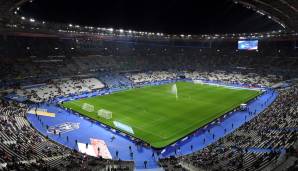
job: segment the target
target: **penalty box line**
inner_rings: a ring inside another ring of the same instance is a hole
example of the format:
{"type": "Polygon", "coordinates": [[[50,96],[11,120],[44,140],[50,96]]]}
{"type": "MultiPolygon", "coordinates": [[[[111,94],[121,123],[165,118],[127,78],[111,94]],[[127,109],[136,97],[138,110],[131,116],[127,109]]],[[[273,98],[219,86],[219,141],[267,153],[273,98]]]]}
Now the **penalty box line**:
{"type": "MultiPolygon", "coordinates": [[[[158,135],[157,135],[149,131],[147,131],[141,128],[136,126],[132,126],[133,128],[137,128],[139,130],[147,133],[151,135],[156,136],[162,139],[166,139],[168,138],[158,135]]],[[[75,105],[80,107],[83,105],[80,105],[71,101],[72,102],[68,102],[75,105]]],[[[110,125],[106,124],[104,125],[108,125],[108,126],[110,125]]],[[[131,120],[128,116],[127,118],[129,118],[131,120]]]]}

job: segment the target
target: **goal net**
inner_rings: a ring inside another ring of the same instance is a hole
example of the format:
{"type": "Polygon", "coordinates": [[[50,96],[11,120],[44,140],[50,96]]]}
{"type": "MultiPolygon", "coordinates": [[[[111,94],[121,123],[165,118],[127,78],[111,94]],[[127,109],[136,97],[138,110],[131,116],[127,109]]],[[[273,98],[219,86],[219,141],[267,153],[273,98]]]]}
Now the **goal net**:
{"type": "Polygon", "coordinates": [[[97,112],[99,117],[101,117],[107,119],[111,119],[112,117],[112,112],[108,110],[104,109],[99,109],[101,110],[97,110],[99,111],[97,112]]]}
{"type": "Polygon", "coordinates": [[[90,104],[86,103],[85,102],[82,106],[82,109],[89,112],[93,112],[94,110],[94,106],[90,104]]]}

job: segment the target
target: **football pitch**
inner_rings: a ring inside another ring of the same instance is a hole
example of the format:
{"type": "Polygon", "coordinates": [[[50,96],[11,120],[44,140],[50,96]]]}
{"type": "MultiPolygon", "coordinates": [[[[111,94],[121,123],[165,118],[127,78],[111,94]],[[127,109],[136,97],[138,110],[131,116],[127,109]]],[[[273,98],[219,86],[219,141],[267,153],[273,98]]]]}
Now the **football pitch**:
{"type": "Polygon", "coordinates": [[[150,86],[113,93],[108,95],[92,97],[73,101],[63,102],[62,106],[73,110],[81,114],[114,128],[131,135],[146,142],[155,148],[162,148],[177,141],[191,133],[197,129],[211,122],[220,116],[259,95],[262,92],[258,91],[245,89],[233,89],[220,86],[213,86],[205,84],[196,84],[189,82],[176,82],[178,99],[172,92],[173,84],[168,84],[157,86],[150,86]],[[107,119],[99,116],[97,110],[105,109],[112,112],[112,119],[107,119]],[[93,111],[82,109],[84,104],[88,104],[93,106],[93,111]]]}

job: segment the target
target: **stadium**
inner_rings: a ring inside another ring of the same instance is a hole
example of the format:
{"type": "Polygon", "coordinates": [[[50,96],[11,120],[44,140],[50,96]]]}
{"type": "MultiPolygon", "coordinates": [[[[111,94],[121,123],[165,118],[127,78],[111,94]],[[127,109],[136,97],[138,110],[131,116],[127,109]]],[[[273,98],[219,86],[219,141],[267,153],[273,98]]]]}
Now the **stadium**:
{"type": "MultiPolygon", "coordinates": [[[[239,170],[289,171],[298,170],[298,1],[292,0],[226,0],[222,2],[212,1],[192,6],[203,13],[210,11],[209,18],[199,17],[207,23],[214,20],[213,15],[218,15],[224,18],[228,16],[232,17],[223,21],[217,20],[214,26],[203,28],[203,24],[188,26],[188,21],[182,21],[179,16],[191,9],[190,0],[177,3],[172,14],[170,9],[177,1],[153,2],[145,7],[132,7],[133,1],[121,2],[114,0],[110,2],[114,5],[99,2],[78,2],[64,0],[68,9],[64,8],[63,2],[40,0],[0,0],[0,170],[77,170],[112,171],[132,170],[143,171],[180,171],[239,170]],[[114,6],[117,11],[127,10],[123,17],[135,8],[140,8],[134,16],[139,17],[146,13],[148,18],[143,26],[139,26],[140,22],[132,26],[129,19],[118,20],[113,17],[122,13],[113,12],[114,6]],[[185,22],[176,30],[171,30],[163,24],[171,21],[157,21],[165,15],[160,11],[166,11],[176,21],[185,22]],[[110,16],[92,13],[99,5],[102,11],[108,10],[110,16]],[[90,24],[84,24],[79,21],[89,21],[82,16],[89,16],[90,24]],[[88,11],[95,16],[95,20],[91,21],[88,11]],[[230,26],[233,17],[239,20],[230,26]],[[53,15],[56,19],[40,17],[53,15]],[[200,30],[200,32],[193,32],[189,29],[200,30]],[[107,25],[105,21],[115,22],[107,25]],[[60,14],[60,7],[64,14],[60,14]],[[85,6],[91,6],[89,10],[85,6]]],[[[191,11],[190,15],[195,15],[196,11],[191,11]]]]}

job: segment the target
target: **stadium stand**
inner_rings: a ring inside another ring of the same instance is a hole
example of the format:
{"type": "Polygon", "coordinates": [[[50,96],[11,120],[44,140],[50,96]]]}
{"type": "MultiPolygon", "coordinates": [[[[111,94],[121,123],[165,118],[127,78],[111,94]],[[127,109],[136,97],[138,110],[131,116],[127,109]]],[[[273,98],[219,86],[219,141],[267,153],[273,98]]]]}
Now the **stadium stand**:
{"type": "MultiPolygon", "coordinates": [[[[219,140],[214,144],[211,145],[199,152],[196,152],[187,156],[166,159],[160,161],[163,167],[171,167],[175,163],[175,165],[185,165],[189,168],[196,168],[200,170],[260,170],[264,169],[269,165],[275,163],[282,158],[282,156],[294,152],[294,143],[297,142],[297,133],[296,131],[298,122],[297,121],[297,100],[298,86],[293,87],[285,90],[280,90],[280,95],[273,105],[270,107],[260,115],[248,123],[247,123],[229,135],[219,140]],[[276,152],[283,149],[284,153],[278,153],[276,152]],[[259,149],[267,149],[264,151],[259,149]]],[[[274,168],[270,168],[270,170],[274,170],[274,168]]]]}
{"type": "Polygon", "coordinates": [[[145,73],[139,73],[128,76],[135,84],[145,82],[151,82],[155,81],[170,80],[176,78],[177,78],[177,76],[175,72],[170,72],[163,71],[159,72],[145,73]]]}
{"type": "Polygon", "coordinates": [[[114,73],[102,72],[104,73],[99,73],[98,78],[102,81],[108,86],[106,87],[113,88],[130,87],[132,84],[132,82],[127,78],[123,75],[122,74],[114,73]]]}
{"type": "Polygon", "coordinates": [[[129,162],[113,161],[89,157],[70,150],[49,140],[41,135],[35,130],[34,130],[26,119],[26,115],[28,108],[26,104],[17,104],[10,102],[1,101],[0,114],[1,112],[0,123],[0,130],[1,128],[0,137],[0,151],[1,155],[0,162],[1,160],[0,168],[3,170],[12,170],[16,169],[27,170],[41,170],[45,169],[50,170],[67,170],[71,169],[76,170],[89,169],[106,170],[104,169],[113,170],[132,170],[134,164],[129,162]]]}
{"type": "MultiPolygon", "coordinates": [[[[277,87],[278,97],[268,108],[257,116],[234,131],[202,149],[183,156],[177,155],[160,159],[158,164],[167,171],[203,170],[297,170],[298,166],[298,132],[298,85],[298,55],[297,51],[298,29],[297,15],[298,5],[295,0],[233,0],[234,2],[270,16],[285,27],[285,30],[260,33],[194,35],[186,38],[175,35],[146,35],[136,32],[134,36],[111,33],[108,29],[100,28],[70,27],[66,24],[31,22],[13,14],[15,9],[28,0],[0,0],[0,96],[0,170],[134,170],[136,164],[132,161],[126,161],[97,158],[85,155],[55,142],[38,132],[27,119],[27,113],[32,106],[46,104],[59,97],[67,97],[100,91],[121,90],[145,84],[179,79],[204,80],[229,84],[234,83],[240,83],[252,86],[261,86],[272,87],[277,84],[287,83],[285,87],[277,87]],[[241,51],[235,48],[238,38],[259,39],[259,49],[255,51],[241,51]],[[25,99],[20,103],[10,99],[6,99],[7,95],[16,95],[25,99]]],[[[253,110],[249,115],[255,115],[253,110]]]]}
{"type": "Polygon", "coordinates": [[[85,92],[90,92],[104,88],[104,84],[98,80],[94,78],[78,79],[74,79],[67,78],[63,79],[60,79],[52,80],[47,84],[41,84],[34,86],[36,87],[29,88],[23,87],[23,89],[19,89],[15,90],[15,93],[20,96],[27,96],[27,98],[34,102],[38,102],[47,101],[56,97],[61,96],[67,96],[73,94],[81,94],[85,92]]]}
{"type": "MultiPolygon", "coordinates": [[[[15,93],[21,96],[25,96],[32,101],[37,102],[47,101],[56,97],[87,92],[104,88],[104,83],[109,88],[125,87],[145,82],[152,82],[179,78],[181,76],[192,79],[203,79],[208,80],[262,85],[269,86],[273,84],[289,78],[297,72],[297,59],[294,58],[288,61],[283,58],[276,60],[271,60],[270,55],[261,60],[252,57],[254,61],[249,62],[243,59],[242,54],[233,54],[235,58],[231,58],[217,54],[216,57],[212,57],[207,61],[202,58],[194,63],[198,68],[194,71],[195,66],[191,66],[189,70],[179,67],[188,63],[189,58],[185,56],[181,57],[182,65],[174,62],[170,64],[172,68],[167,67],[169,61],[175,61],[175,49],[165,57],[166,62],[158,60],[158,65],[147,65],[141,71],[134,65],[125,63],[125,67],[121,68],[122,71],[129,70],[133,72],[127,72],[117,73],[104,71],[105,70],[118,70],[119,66],[113,55],[109,55],[110,60],[103,59],[109,62],[109,67],[102,66],[101,62],[103,57],[89,57],[82,60],[91,61],[99,61],[93,65],[79,65],[82,61],[75,58],[70,58],[60,63],[61,67],[57,67],[56,63],[48,62],[41,65],[35,63],[31,60],[25,62],[25,65],[15,65],[19,59],[13,58],[1,68],[4,78],[13,78],[17,76],[23,79],[21,83],[24,86],[19,86],[18,81],[5,79],[2,83],[2,87],[14,86],[15,93]],[[85,74],[94,73],[88,78],[80,78],[66,79],[62,76],[71,76],[76,73],[85,74]],[[42,84],[38,87],[28,88],[25,87],[31,84],[42,84]],[[43,74],[38,73],[38,77],[44,77],[41,75],[49,75],[49,77],[43,78],[34,77],[37,72],[43,72],[43,74]],[[229,66],[222,62],[224,57],[229,61],[229,66]],[[65,65],[75,69],[63,69],[65,65]],[[102,72],[93,68],[104,68],[102,72]],[[174,56],[172,60],[166,60],[170,56],[174,56]],[[169,68],[165,71],[158,70],[162,68],[169,68]],[[34,79],[25,77],[30,74],[34,79]],[[20,66],[27,66],[28,70],[20,66]],[[48,67],[43,70],[42,65],[48,67]],[[5,73],[10,74],[10,76],[5,75],[5,73]],[[266,70],[262,69],[265,65],[266,70]],[[128,69],[127,66],[133,66],[128,69]],[[13,73],[11,69],[15,70],[13,73]]],[[[295,117],[295,112],[292,119],[290,115],[280,122],[285,122],[283,130],[267,130],[265,134],[261,132],[259,128],[251,127],[258,125],[262,127],[261,123],[266,123],[265,127],[272,124],[269,119],[268,122],[261,122],[253,121],[247,124],[235,132],[203,150],[187,156],[161,160],[161,166],[167,170],[189,170],[189,168],[200,169],[212,168],[217,169],[227,166],[232,170],[243,169],[251,170],[255,168],[261,169],[271,165],[280,158],[280,154],[272,152],[254,152],[248,151],[254,148],[261,149],[277,148],[281,147],[287,151],[293,144],[297,133],[287,130],[287,128],[297,128],[295,117]],[[228,157],[225,162],[221,162],[221,159],[228,157]],[[244,136],[243,132],[250,132],[244,136]],[[247,153],[244,149],[248,149],[247,153]]],[[[49,165],[53,165],[61,170],[61,167],[69,167],[74,159],[70,156],[72,152],[52,143],[40,136],[45,145],[37,146],[33,146],[34,150],[40,150],[30,156],[23,156],[27,151],[18,156],[17,154],[15,144],[18,140],[19,135],[11,136],[15,133],[4,129],[11,138],[6,140],[7,135],[3,135],[2,153],[6,155],[1,161],[7,163],[6,169],[22,167],[29,168],[47,167],[49,165]],[[42,151],[45,146],[49,147],[49,153],[42,151]],[[16,163],[24,160],[26,164],[21,165],[16,163]],[[11,156],[17,156],[14,162],[11,156]],[[60,148],[64,149],[63,154],[57,152],[61,152],[60,148]],[[56,147],[60,149],[55,151],[56,147]]],[[[278,105],[278,101],[275,102],[276,107],[282,109],[282,111],[273,111],[274,105],[270,109],[271,112],[264,112],[260,117],[265,117],[267,113],[272,118],[279,118],[284,115],[276,112],[282,112],[297,99],[290,100],[297,90],[297,88],[289,90],[285,90],[288,94],[281,91],[279,99],[285,96],[283,102],[278,105]],[[284,104],[287,100],[288,105],[284,104]]],[[[27,123],[23,115],[14,121],[12,118],[10,122],[20,125],[27,123]]],[[[97,167],[111,167],[104,162],[104,164],[97,167]]],[[[138,56],[143,62],[148,59],[138,56]]],[[[153,51],[160,51],[163,49],[157,48],[153,51]]],[[[213,51],[205,53],[212,55],[213,51]]],[[[184,49],[185,55],[189,54],[184,49]]],[[[138,61],[129,60],[133,63],[138,61]]],[[[294,108],[288,111],[293,112],[294,108]]],[[[120,46],[116,43],[115,47],[120,46]]],[[[122,57],[126,57],[124,53],[122,57]]],[[[5,106],[3,110],[6,111],[5,106]]]]}

